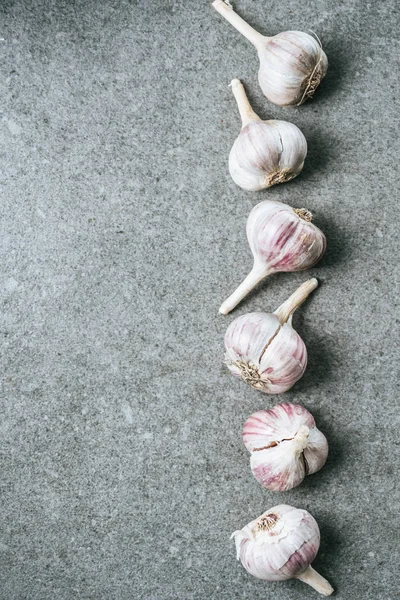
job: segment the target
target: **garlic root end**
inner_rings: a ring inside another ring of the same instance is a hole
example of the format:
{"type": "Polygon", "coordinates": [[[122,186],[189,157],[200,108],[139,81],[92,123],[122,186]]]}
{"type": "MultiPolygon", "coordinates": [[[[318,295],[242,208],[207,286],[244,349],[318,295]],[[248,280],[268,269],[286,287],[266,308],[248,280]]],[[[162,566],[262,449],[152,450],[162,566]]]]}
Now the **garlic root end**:
{"type": "Polygon", "coordinates": [[[321,594],[325,596],[330,596],[334,591],[333,587],[329,583],[324,577],[322,577],[310,564],[307,569],[300,574],[296,576],[296,578],[312,587],[321,594]]]}

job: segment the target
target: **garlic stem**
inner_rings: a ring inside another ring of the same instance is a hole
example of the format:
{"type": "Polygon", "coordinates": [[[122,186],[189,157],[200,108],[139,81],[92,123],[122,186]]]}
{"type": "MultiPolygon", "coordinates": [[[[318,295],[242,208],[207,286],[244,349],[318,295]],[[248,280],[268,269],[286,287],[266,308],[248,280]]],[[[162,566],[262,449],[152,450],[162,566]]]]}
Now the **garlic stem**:
{"type": "Polygon", "coordinates": [[[220,0],[215,0],[212,4],[215,9],[257,48],[264,43],[267,38],[258,32],[253,28],[233,10],[233,8],[228,1],[220,0]]]}
{"type": "Polygon", "coordinates": [[[252,270],[244,280],[228,299],[224,301],[219,310],[221,314],[225,315],[234,309],[237,305],[259,282],[266,277],[270,273],[262,266],[253,266],[252,270]]]}
{"type": "Polygon", "coordinates": [[[256,114],[252,108],[248,99],[243,85],[239,79],[233,79],[230,84],[233,93],[236,100],[239,111],[242,121],[242,128],[249,124],[250,122],[261,121],[260,117],[256,114]]]}
{"type": "Polygon", "coordinates": [[[305,282],[272,314],[275,314],[282,325],[286,323],[295,310],[304,302],[312,291],[318,287],[318,281],[315,277],[305,282]]]}
{"type": "Polygon", "coordinates": [[[323,577],[310,565],[307,569],[300,574],[295,576],[296,578],[309,585],[324,596],[328,596],[332,594],[334,590],[327,580],[323,577]]]}
{"type": "Polygon", "coordinates": [[[295,443],[295,447],[298,454],[299,455],[307,447],[308,443],[308,439],[310,432],[310,430],[308,426],[304,425],[302,425],[296,434],[293,439],[295,443]]]}

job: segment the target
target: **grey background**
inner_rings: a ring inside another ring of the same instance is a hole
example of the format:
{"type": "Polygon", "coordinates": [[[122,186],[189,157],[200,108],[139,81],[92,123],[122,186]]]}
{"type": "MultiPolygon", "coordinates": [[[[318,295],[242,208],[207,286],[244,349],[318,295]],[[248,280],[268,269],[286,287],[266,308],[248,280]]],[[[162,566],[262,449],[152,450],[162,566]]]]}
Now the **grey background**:
{"type": "Polygon", "coordinates": [[[298,109],[278,109],[263,98],[257,83],[258,62],[254,48],[212,9],[208,0],[1,1],[1,273],[1,431],[0,598],[7,600],[102,599],[185,600],[297,600],[319,596],[298,580],[269,584],[250,577],[236,560],[230,533],[277,503],[307,508],[320,524],[322,543],[314,566],[334,584],[337,599],[392,600],[398,597],[398,509],[396,454],[398,447],[398,261],[399,59],[398,18],[394,2],[288,0],[278,3],[244,0],[234,2],[238,12],[263,33],[274,34],[286,29],[314,30],[322,39],[331,67],[314,100],[298,109]],[[303,379],[288,393],[276,397],[260,394],[233,378],[222,363],[224,330],[234,317],[253,310],[273,311],[310,274],[318,277],[322,285],[296,315],[294,323],[309,348],[309,366],[303,379]],[[301,402],[312,412],[331,443],[327,466],[295,490],[277,495],[261,488],[251,475],[248,454],[240,440],[243,421],[256,410],[284,401],[301,402]],[[245,236],[245,222],[251,207],[267,197],[312,210],[328,241],[328,251],[318,267],[306,274],[281,274],[270,278],[227,318],[217,315],[219,305],[249,271],[252,261],[245,236]],[[283,118],[298,124],[308,139],[309,153],[303,173],[294,181],[260,193],[245,193],[229,179],[227,156],[241,124],[228,84],[233,77],[242,77],[255,108],[263,118],[283,118]]]}

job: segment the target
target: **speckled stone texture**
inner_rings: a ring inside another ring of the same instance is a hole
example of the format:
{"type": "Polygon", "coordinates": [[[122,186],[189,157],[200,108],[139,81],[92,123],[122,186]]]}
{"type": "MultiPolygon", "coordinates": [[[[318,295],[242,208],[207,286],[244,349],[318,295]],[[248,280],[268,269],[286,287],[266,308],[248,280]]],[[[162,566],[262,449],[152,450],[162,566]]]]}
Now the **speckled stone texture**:
{"type": "Polygon", "coordinates": [[[303,600],[319,596],[298,580],[268,584],[250,577],[236,560],[230,534],[273,505],[285,503],[310,510],[320,525],[322,541],[314,566],[334,585],[337,600],[395,600],[398,596],[399,498],[397,480],[399,431],[397,374],[399,362],[399,141],[398,10],[395,2],[284,0],[279,3],[236,0],[236,10],[263,33],[274,34],[286,29],[313,30],[321,37],[331,69],[313,101],[295,110],[270,105],[258,89],[256,50],[203,0],[3,0],[0,7],[1,157],[1,428],[0,600],[303,600]],[[309,347],[309,365],[304,378],[283,396],[265,396],[233,378],[223,364],[223,333],[235,316],[254,310],[274,310],[308,276],[318,276],[321,286],[297,312],[293,323],[309,347]],[[241,440],[242,424],[251,413],[283,401],[299,402],[312,412],[331,445],[327,466],[293,491],[277,494],[262,489],[251,474],[248,454],[241,440]],[[325,258],[311,272],[271,276],[228,317],[218,316],[218,307],[248,272],[252,262],[245,235],[246,217],[253,206],[267,198],[310,209],[329,240],[325,258]],[[234,76],[242,79],[255,109],[263,117],[291,120],[302,129],[310,146],[303,173],[291,182],[260,193],[245,193],[230,180],[227,165],[229,151],[241,124],[228,83],[234,76]]]}

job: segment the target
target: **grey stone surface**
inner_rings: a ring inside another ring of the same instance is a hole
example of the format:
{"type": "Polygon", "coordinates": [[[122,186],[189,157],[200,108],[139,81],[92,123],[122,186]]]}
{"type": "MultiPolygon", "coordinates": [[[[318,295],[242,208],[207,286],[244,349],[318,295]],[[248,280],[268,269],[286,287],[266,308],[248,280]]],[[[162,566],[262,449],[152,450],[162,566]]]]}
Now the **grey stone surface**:
{"type": "Polygon", "coordinates": [[[1,432],[0,599],[5,600],[210,600],[300,600],[318,595],[299,581],[267,584],[248,575],[236,560],[230,533],[275,504],[286,503],[308,509],[319,521],[323,543],[314,566],[335,585],[337,599],[392,600],[398,597],[398,387],[399,253],[398,166],[399,156],[398,9],[394,0],[377,3],[353,0],[343,2],[287,0],[277,3],[237,0],[235,7],[254,26],[271,35],[286,29],[314,30],[322,38],[331,68],[314,100],[298,109],[281,109],[266,102],[258,87],[255,49],[213,11],[208,1],[82,0],[3,0],[1,7],[1,240],[1,432]],[[278,397],[266,397],[233,378],[222,363],[224,330],[234,317],[250,310],[273,310],[309,275],[284,274],[270,278],[227,318],[217,315],[218,306],[248,272],[252,261],[245,237],[245,221],[252,206],[267,197],[310,209],[329,240],[327,255],[311,273],[319,278],[322,286],[298,312],[294,322],[309,348],[309,365],[304,377],[290,392],[278,397]],[[313,412],[332,449],[326,467],[292,491],[277,495],[262,489],[252,477],[241,437],[242,422],[254,411],[284,401],[300,402],[313,412]],[[256,110],[263,116],[291,120],[301,128],[309,141],[309,154],[303,173],[293,182],[256,194],[243,192],[229,179],[227,155],[239,129],[239,117],[227,83],[234,77],[242,78],[256,110]]]}

